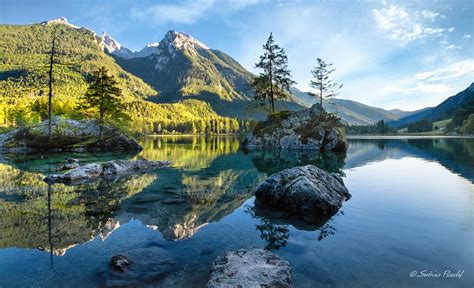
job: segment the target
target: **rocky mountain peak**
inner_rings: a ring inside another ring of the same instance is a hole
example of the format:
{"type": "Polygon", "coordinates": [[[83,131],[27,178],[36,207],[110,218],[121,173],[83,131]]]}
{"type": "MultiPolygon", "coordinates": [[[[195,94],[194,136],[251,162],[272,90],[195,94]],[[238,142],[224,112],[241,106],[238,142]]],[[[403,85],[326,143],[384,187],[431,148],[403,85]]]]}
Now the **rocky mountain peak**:
{"type": "Polygon", "coordinates": [[[80,28],[78,26],[70,24],[67,19],[66,17],[60,17],[58,18],[41,22],[40,24],[42,25],[57,24],[61,24],[69,26],[78,29],[76,28],[80,28]]]}
{"type": "Polygon", "coordinates": [[[105,32],[104,31],[101,37],[104,47],[109,51],[107,52],[112,53],[117,50],[120,50],[122,47],[118,42],[107,33],[105,32]]]}
{"type": "Polygon", "coordinates": [[[102,39],[102,43],[104,44],[104,48],[108,48],[106,49],[111,53],[117,50],[121,50],[119,49],[123,47],[119,43],[106,32],[104,32],[100,38],[102,39]]]}
{"type": "MultiPolygon", "coordinates": [[[[171,50],[173,48],[179,50],[186,50],[192,48],[210,49],[208,47],[188,34],[171,30],[165,34],[165,36],[161,42],[163,46],[171,50]]],[[[172,55],[171,51],[170,52],[172,55]]]]}
{"type": "Polygon", "coordinates": [[[103,32],[101,39],[100,46],[103,50],[120,57],[125,58],[129,58],[133,56],[133,52],[128,49],[124,47],[113,38],[107,33],[103,32]]]}

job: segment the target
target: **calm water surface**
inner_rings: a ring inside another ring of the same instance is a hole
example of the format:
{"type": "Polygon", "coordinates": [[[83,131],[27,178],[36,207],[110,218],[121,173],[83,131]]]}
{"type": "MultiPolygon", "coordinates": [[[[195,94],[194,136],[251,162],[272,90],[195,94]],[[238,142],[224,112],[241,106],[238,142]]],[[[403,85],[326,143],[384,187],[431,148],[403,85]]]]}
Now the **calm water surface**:
{"type": "Polygon", "coordinates": [[[291,263],[294,287],[474,287],[474,139],[417,139],[351,140],[347,155],[318,155],[312,152],[246,152],[239,149],[239,141],[234,138],[150,137],[143,141],[144,150],[137,155],[111,154],[58,154],[52,155],[0,156],[0,287],[96,287],[105,285],[105,276],[111,256],[133,249],[157,246],[170,252],[177,265],[173,272],[147,285],[161,287],[203,287],[206,283],[210,265],[215,258],[229,250],[251,247],[271,249],[291,263]],[[286,168],[306,164],[313,164],[332,172],[340,173],[353,196],[334,217],[319,227],[310,227],[297,223],[290,223],[254,205],[253,191],[256,185],[268,175],[286,168]],[[91,183],[73,186],[58,184],[49,186],[41,180],[46,174],[56,172],[64,161],[72,156],[87,162],[121,158],[143,158],[151,160],[172,160],[173,167],[142,174],[125,176],[111,181],[99,180],[91,183]],[[411,271],[434,273],[465,271],[460,278],[434,277],[410,277],[411,271]]]}

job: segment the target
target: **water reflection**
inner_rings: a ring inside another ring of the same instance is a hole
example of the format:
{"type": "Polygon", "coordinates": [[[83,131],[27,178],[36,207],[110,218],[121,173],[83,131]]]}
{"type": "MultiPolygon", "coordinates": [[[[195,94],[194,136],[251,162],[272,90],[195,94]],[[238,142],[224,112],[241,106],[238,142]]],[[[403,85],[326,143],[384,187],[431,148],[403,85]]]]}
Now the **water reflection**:
{"type": "Polygon", "coordinates": [[[144,148],[137,157],[152,160],[171,160],[174,167],[179,167],[184,169],[197,171],[209,167],[217,157],[236,153],[239,149],[239,138],[230,136],[203,136],[199,137],[193,136],[166,136],[162,137],[148,137],[141,142],[144,148]]]}
{"type": "Polygon", "coordinates": [[[200,228],[209,223],[215,222],[230,214],[253,195],[253,188],[262,177],[251,168],[251,163],[247,157],[242,158],[235,158],[233,162],[223,158],[218,158],[207,168],[197,173],[184,170],[169,170],[160,172],[162,181],[156,181],[146,192],[138,194],[124,202],[118,217],[119,221],[125,222],[131,219],[138,219],[149,227],[160,231],[165,239],[172,241],[186,239],[194,235],[200,228]]]}
{"type": "Polygon", "coordinates": [[[74,186],[59,184],[50,185],[42,181],[43,175],[22,171],[6,164],[0,164],[0,216],[0,229],[2,233],[0,237],[0,248],[12,247],[29,248],[37,248],[59,256],[78,243],[82,243],[88,241],[96,236],[106,237],[117,224],[111,217],[113,213],[124,199],[140,192],[157,177],[148,174],[123,177],[108,181],[101,179],[92,183],[74,186]]]}
{"type": "Polygon", "coordinates": [[[473,182],[474,182],[474,139],[470,138],[453,138],[413,139],[407,138],[405,139],[353,139],[349,140],[349,148],[345,162],[345,169],[363,166],[370,162],[381,161],[387,159],[400,159],[404,157],[415,157],[437,162],[453,172],[473,182]]]}
{"type": "Polygon", "coordinates": [[[345,213],[341,210],[334,215],[328,217],[321,216],[320,221],[310,224],[301,220],[300,218],[293,216],[284,211],[276,210],[262,203],[256,198],[254,205],[246,207],[246,212],[248,213],[254,218],[258,220],[258,224],[256,224],[256,230],[260,232],[260,236],[265,242],[265,249],[270,250],[278,250],[282,247],[285,247],[290,235],[289,226],[294,226],[297,230],[314,231],[318,232],[317,240],[320,241],[331,235],[334,235],[337,230],[333,224],[334,220],[345,213]]]}
{"type": "MultiPolygon", "coordinates": [[[[26,155],[4,159],[0,169],[0,247],[37,248],[55,255],[63,255],[70,248],[95,238],[107,238],[123,224],[135,218],[151,229],[160,231],[164,239],[173,241],[191,238],[207,224],[221,221],[251,198],[257,184],[270,174],[294,166],[312,164],[331,172],[339,173],[374,162],[411,156],[435,161],[472,182],[474,181],[474,139],[445,139],[351,140],[347,154],[321,154],[310,151],[239,151],[239,139],[231,137],[150,137],[143,141],[144,150],[137,155],[111,154],[77,154],[26,155]],[[144,158],[152,160],[171,160],[174,168],[111,179],[102,179],[89,183],[71,186],[56,184],[49,186],[41,180],[45,174],[57,171],[67,158],[72,156],[80,158],[83,163],[108,160],[112,158],[144,158]]],[[[248,214],[256,221],[255,227],[266,248],[272,250],[285,250],[293,231],[316,231],[316,242],[336,233],[335,221],[342,213],[311,226],[274,211],[269,211],[256,202],[246,207],[248,214]]]]}
{"type": "Polygon", "coordinates": [[[344,167],[346,155],[345,153],[321,153],[314,151],[299,151],[277,150],[259,150],[248,152],[252,159],[253,164],[258,171],[265,173],[269,175],[280,171],[287,168],[298,166],[302,166],[311,164],[329,172],[336,173],[342,176],[344,175],[342,168],[344,167]]]}

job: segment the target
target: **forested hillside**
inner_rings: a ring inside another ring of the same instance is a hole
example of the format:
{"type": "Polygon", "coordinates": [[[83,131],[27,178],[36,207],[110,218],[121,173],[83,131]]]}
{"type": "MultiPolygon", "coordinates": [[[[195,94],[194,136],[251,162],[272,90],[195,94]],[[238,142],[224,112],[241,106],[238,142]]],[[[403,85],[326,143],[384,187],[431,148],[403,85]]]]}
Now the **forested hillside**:
{"type": "Polygon", "coordinates": [[[92,71],[103,66],[117,79],[122,90],[122,101],[130,118],[127,124],[134,131],[150,132],[160,130],[166,132],[174,131],[191,134],[196,123],[210,131],[218,132],[220,126],[222,132],[238,129],[238,121],[217,115],[206,103],[198,101],[186,101],[185,103],[164,105],[152,103],[146,100],[156,96],[158,92],[139,78],[121,68],[111,56],[103,51],[102,39],[92,31],[68,24],[64,18],[52,21],[30,25],[0,25],[0,124],[5,127],[16,126],[39,122],[47,117],[48,89],[48,73],[53,34],[56,30],[56,49],[53,73],[53,114],[74,118],[82,118],[90,116],[78,108],[78,99],[87,90],[87,81],[92,71]]]}

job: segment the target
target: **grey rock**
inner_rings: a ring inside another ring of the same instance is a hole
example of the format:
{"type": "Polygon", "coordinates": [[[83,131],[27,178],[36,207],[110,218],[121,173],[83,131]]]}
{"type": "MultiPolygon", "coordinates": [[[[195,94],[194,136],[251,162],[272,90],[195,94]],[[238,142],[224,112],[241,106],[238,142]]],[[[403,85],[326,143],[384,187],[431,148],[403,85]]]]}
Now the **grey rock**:
{"type": "Polygon", "coordinates": [[[103,163],[92,163],[80,166],[61,174],[53,174],[48,176],[43,180],[49,183],[60,182],[71,182],[79,180],[86,180],[96,178],[100,176],[105,176],[118,175],[130,172],[166,167],[170,165],[170,161],[166,161],[130,160],[114,160],[103,163]]]}
{"type": "Polygon", "coordinates": [[[65,165],[61,167],[61,171],[74,169],[80,166],[79,161],[78,159],[72,158],[68,158],[65,165]]]}
{"type": "Polygon", "coordinates": [[[126,267],[130,265],[131,263],[131,261],[126,257],[122,255],[117,255],[112,257],[110,265],[111,265],[112,269],[122,272],[125,272],[126,267]]]}
{"type": "Polygon", "coordinates": [[[65,170],[69,170],[74,169],[79,167],[81,165],[78,163],[69,163],[65,164],[64,166],[62,166],[60,170],[64,171],[65,170]]]}
{"type": "Polygon", "coordinates": [[[323,218],[333,215],[342,207],[342,203],[351,197],[341,178],[336,174],[329,173],[312,165],[308,165],[284,170],[274,174],[258,185],[255,195],[258,200],[267,205],[283,210],[297,216],[308,223],[317,223],[323,218]]]}
{"type": "Polygon", "coordinates": [[[347,148],[347,142],[341,130],[337,128],[333,121],[321,116],[321,109],[317,104],[310,108],[300,111],[283,113],[268,119],[260,125],[260,131],[258,129],[247,135],[243,142],[243,146],[250,149],[265,149],[267,148],[274,149],[308,150],[331,151],[345,151],[347,148]]]}
{"type": "Polygon", "coordinates": [[[272,252],[256,248],[228,252],[223,256],[218,257],[212,265],[210,275],[207,284],[207,288],[228,287],[291,287],[291,268],[288,262],[284,260],[272,252]]]}
{"type": "Polygon", "coordinates": [[[167,275],[173,272],[176,268],[176,262],[168,252],[162,248],[158,247],[150,247],[131,250],[125,253],[112,257],[110,270],[105,275],[107,286],[116,286],[125,287],[141,285],[150,282],[157,282],[166,278],[167,275]]]}
{"type": "Polygon", "coordinates": [[[38,124],[16,129],[0,136],[0,150],[12,153],[43,151],[73,151],[77,152],[96,151],[137,151],[143,148],[132,138],[122,133],[116,128],[110,125],[103,125],[103,137],[99,141],[99,122],[96,120],[77,120],[67,119],[56,116],[52,122],[53,126],[52,137],[50,140],[48,133],[48,120],[38,124]]]}

